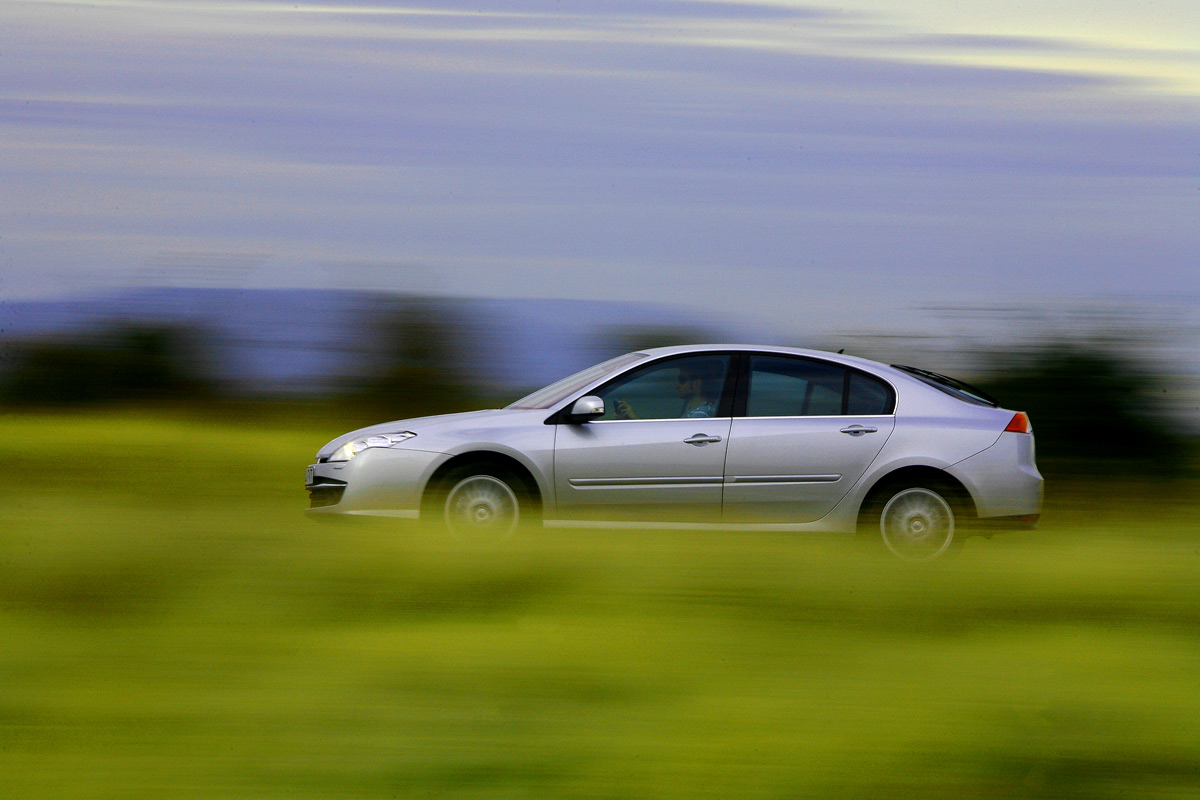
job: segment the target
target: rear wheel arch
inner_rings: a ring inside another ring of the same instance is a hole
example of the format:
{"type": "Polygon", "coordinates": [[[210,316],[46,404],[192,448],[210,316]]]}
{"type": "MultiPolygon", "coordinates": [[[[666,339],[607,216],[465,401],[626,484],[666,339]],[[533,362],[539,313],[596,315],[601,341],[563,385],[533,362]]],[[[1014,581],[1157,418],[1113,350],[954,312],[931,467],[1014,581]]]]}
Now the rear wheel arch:
{"type": "Polygon", "coordinates": [[[927,561],[957,549],[970,534],[970,527],[976,516],[975,504],[968,490],[954,477],[937,468],[916,466],[899,469],[884,476],[869,491],[859,509],[857,530],[862,538],[880,540],[898,558],[913,561],[927,561]]]}
{"type": "Polygon", "coordinates": [[[865,495],[858,512],[858,520],[860,527],[865,520],[865,515],[875,511],[887,494],[892,493],[902,488],[923,487],[943,491],[956,514],[966,521],[974,520],[977,516],[977,509],[975,501],[967,487],[950,473],[936,467],[919,465],[903,467],[879,477],[865,495]]]}

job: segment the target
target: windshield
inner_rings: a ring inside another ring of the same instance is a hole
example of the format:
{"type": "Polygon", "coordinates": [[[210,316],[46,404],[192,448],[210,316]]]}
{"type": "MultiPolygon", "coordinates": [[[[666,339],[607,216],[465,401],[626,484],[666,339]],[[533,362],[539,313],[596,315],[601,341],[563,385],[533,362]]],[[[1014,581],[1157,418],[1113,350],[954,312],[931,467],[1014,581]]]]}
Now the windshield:
{"type": "Polygon", "coordinates": [[[645,358],[643,353],[631,353],[614,358],[571,375],[512,403],[506,408],[519,409],[543,409],[551,407],[580,389],[608,374],[645,358]]]}

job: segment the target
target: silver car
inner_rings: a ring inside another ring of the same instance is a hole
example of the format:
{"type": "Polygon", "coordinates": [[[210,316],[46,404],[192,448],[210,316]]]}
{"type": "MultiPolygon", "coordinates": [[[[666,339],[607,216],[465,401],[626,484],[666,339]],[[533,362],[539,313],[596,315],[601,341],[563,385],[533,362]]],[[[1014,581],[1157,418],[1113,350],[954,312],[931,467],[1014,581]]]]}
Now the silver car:
{"type": "Polygon", "coordinates": [[[1043,490],[1027,415],[999,407],[996,401],[965,383],[921,369],[886,365],[846,355],[782,347],[714,345],[657,348],[623,355],[563,379],[503,408],[390,422],[347,433],[323,446],[305,475],[312,515],[366,515],[433,520],[458,536],[505,536],[523,522],[555,527],[671,527],[843,532],[868,531],[901,558],[933,559],[969,536],[1007,527],[1033,527],[1039,515],[1043,490]]]}

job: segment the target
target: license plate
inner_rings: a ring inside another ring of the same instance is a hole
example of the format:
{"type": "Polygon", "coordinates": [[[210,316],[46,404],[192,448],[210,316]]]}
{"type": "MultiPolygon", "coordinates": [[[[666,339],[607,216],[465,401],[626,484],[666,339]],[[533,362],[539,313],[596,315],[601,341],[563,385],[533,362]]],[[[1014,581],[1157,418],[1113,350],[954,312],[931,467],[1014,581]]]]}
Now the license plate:
{"type": "Polygon", "coordinates": [[[306,467],[305,480],[306,485],[312,485],[314,481],[314,466],[310,466],[306,467]]]}

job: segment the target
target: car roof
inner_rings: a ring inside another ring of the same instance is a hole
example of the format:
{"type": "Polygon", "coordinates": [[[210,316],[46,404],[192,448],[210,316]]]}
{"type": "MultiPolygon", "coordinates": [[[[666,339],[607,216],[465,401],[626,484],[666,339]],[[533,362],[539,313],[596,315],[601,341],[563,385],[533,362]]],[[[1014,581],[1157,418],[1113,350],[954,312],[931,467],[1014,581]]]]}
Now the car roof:
{"type": "Polygon", "coordinates": [[[643,349],[635,352],[654,357],[704,352],[737,351],[758,352],[815,358],[851,366],[860,367],[876,373],[882,372],[903,380],[907,383],[912,379],[901,371],[880,362],[855,356],[811,349],[772,345],[736,344],[697,344],[693,345],[681,345],[643,349]]]}

